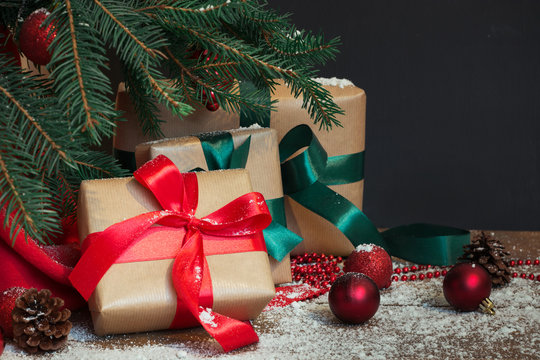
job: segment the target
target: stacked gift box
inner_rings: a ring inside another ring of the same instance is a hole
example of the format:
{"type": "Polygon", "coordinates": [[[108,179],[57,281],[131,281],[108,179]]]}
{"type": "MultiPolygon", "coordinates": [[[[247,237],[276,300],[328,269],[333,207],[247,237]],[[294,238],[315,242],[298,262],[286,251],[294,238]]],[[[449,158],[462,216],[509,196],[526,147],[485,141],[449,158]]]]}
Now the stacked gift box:
{"type": "MultiPolygon", "coordinates": [[[[336,117],[342,126],[335,126],[330,130],[320,129],[319,124],[314,124],[307,111],[302,108],[302,100],[294,97],[287,86],[279,84],[272,95],[272,100],[278,100],[275,111],[271,113],[267,122],[262,126],[268,126],[276,131],[278,143],[294,128],[300,124],[309,125],[329,160],[334,159],[339,161],[341,156],[352,175],[331,174],[327,173],[323,177],[345,177],[336,181],[329,180],[328,187],[348,200],[359,209],[362,209],[363,189],[363,154],[365,147],[365,127],[366,97],[365,92],[346,80],[338,81],[323,81],[324,86],[332,95],[336,103],[345,113],[336,117]]],[[[333,224],[319,215],[307,209],[289,196],[285,196],[284,203],[288,229],[299,235],[304,240],[292,250],[292,254],[297,254],[314,251],[339,255],[348,255],[355,248],[344,234],[333,224]]],[[[197,108],[193,114],[182,119],[175,118],[165,107],[159,105],[161,119],[165,120],[162,129],[165,138],[179,138],[195,134],[248,127],[254,125],[237,114],[231,114],[221,110],[210,112],[203,107],[197,108]]],[[[135,150],[138,145],[151,141],[157,140],[143,134],[135,110],[123,85],[120,85],[117,97],[117,108],[125,113],[125,121],[118,122],[114,145],[115,152],[125,166],[132,169],[141,164],[142,160],[135,161],[135,150]]],[[[254,169],[272,174],[274,158],[265,162],[268,170],[254,169]]],[[[329,171],[344,172],[343,166],[329,169],[329,171]]],[[[184,161],[194,164],[195,160],[187,156],[184,161]]],[[[262,188],[254,185],[254,190],[262,192],[262,188]]],[[[160,146],[159,142],[145,146],[160,146]]],[[[266,176],[257,174],[251,176],[260,177],[266,176]]],[[[198,164],[205,164],[201,158],[198,164]]]]}
{"type": "Polygon", "coordinates": [[[291,282],[289,253],[320,252],[346,256],[355,248],[339,224],[324,213],[326,207],[337,213],[344,202],[358,210],[362,205],[365,114],[365,92],[345,81],[335,86],[325,85],[345,114],[337,117],[341,124],[328,131],[319,129],[286,86],[278,86],[272,96],[279,103],[264,124],[253,124],[236,114],[199,109],[184,119],[175,118],[165,108],[161,108],[163,138],[155,139],[144,135],[124,87],[120,84],[116,107],[124,112],[125,121],[119,121],[114,141],[115,152],[126,167],[137,170],[134,178],[85,181],[81,186],[79,206],[79,230],[85,252],[72,277],[73,283],[88,300],[97,334],[123,333],[203,325],[227,350],[255,341],[249,329],[227,332],[234,340],[218,338],[223,318],[242,328],[242,321],[255,318],[274,295],[274,284],[291,282]],[[103,261],[100,248],[112,243],[114,256],[103,261]],[[96,263],[100,264],[89,281],[85,276],[96,263]],[[294,165],[302,161],[310,164],[299,170],[294,165]],[[315,204],[303,201],[302,196],[314,199],[315,204]],[[194,255],[191,263],[185,252],[194,255]],[[252,218],[244,219],[244,213],[252,214],[252,218]],[[234,231],[228,228],[235,222],[234,231]],[[244,331],[249,335],[239,336],[244,331]]]}

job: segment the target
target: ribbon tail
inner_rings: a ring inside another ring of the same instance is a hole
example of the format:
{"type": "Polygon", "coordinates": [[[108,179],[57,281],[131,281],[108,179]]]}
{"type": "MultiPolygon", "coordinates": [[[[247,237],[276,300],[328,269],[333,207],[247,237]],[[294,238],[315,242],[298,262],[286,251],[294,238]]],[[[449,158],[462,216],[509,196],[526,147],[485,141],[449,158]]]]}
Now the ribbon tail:
{"type": "Polygon", "coordinates": [[[445,226],[428,224],[411,224],[390,229],[382,233],[387,245],[387,250],[394,256],[420,264],[429,264],[443,266],[455,264],[460,256],[463,255],[463,246],[470,243],[470,235],[469,231],[445,226]]]}
{"type": "Polygon", "coordinates": [[[272,221],[268,227],[263,232],[268,254],[278,261],[282,261],[285,256],[301,242],[304,240],[301,237],[294,233],[275,221],[272,221]]]}
{"type": "Polygon", "coordinates": [[[290,194],[290,197],[308,209],[326,219],[338,228],[350,241],[355,247],[363,243],[371,243],[386,248],[385,241],[374,225],[364,213],[360,210],[351,202],[342,196],[321,183],[317,181],[303,190],[290,194]]]}
{"type": "Polygon", "coordinates": [[[239,147],[234,150],[231,156],[229,169],[241,169],[245,168],[249,155],[251,140],[251,134],[239,147]]]}
{"type": "Polygon", "coordinates": [[[186,235],[183,245],[177,256],[173,265],[173,283],[179,300],[183,302],[189,310],[198,320],[203,327],[222,347],[227,352],[253,343],[258,341],[258,337],[250,323],[239,321],[214,312],[212,309],[203,307],[199,305],[199,295],[203,278],[204,258],[202,239],[200,232],[190,229],[186,235]]]}

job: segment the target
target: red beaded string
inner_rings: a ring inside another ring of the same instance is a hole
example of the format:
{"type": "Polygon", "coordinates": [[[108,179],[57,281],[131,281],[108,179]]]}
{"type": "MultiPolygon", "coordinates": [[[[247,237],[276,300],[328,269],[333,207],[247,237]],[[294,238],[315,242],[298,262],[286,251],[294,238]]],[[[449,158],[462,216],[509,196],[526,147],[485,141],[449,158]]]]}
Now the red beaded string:
{"type": "Polygon", "coordinates": [[[311,253],[304,253],[306,254],[291,257],[291,268],[293,280],[296,282],[301,282],[306,283],[318,289],[322,289],[328,291],[331,285],[339,276],[343,275],[343,271],[339,265],[343,262],[343,258],[339,256],[337,257],[330,255],[311,253]]]}
{"type": "MultiPolygon", "coordinates": [[[[304,253],[304,255],[291,256],[291,269],[294,282],[306,283],[326,293],[334,281],[343,274],[340,264],[343,262],[343,258],[338,256],[313,253],[304,253]]],[[[444,277],[452,266],[414,265],[409,266],[395,267],[392,279],[394,282],[401,281],[413,281],[444,277]]],[[[510,260],[508,263],[509,267],[540,266],[540,259],[529,260],[519,260],[510,260]]],[[[514,272],[511,277],[540,281],[540,274],[538,275],[514,272]]]]}
{"type": "MultiPolygon", "coordinates": [[[[512,260],[508,263],[509,267],[521,266],[525,265],[526,266],[532,266],[530,265],[539,266],[540,264],[540,260],[536,259],[533,261],[529,259],[528,259],[524,261],[520,259],[518,260],[512,260]]],[[[517,278],[518,276],[523,279],[535,280],[535,276],[532,272],[528,275],[525,273],[521,273],[519,276],[518,272],[513,272],[512,275],[513,278],[517,278]]],[[[540,281],[540,275],[537,275],[536,278],[537,281],[540,281]]]]}
{"type": "MultiPolygon", "coordinates": [[[[394,274],[391,279],[395,282],[400,281],[410,281],[438,278],[441,276],[446,276],[448,269],[452,266],[444,267],[446,266],[436,267],[442,270],[435,270],[435,267],[431,265],[414,265],[410,266],[398,267],[394,269],[394,274]],[[423,273],[406,275],[410,272],[415,273],[423,270],[431,270],[423,273]]],[[[530,260],[531,259],[524,260],[518,259],[520,260],[511,260],[508,264],[509,267],[522,266],[540,266],[540,259],[530,260]]],[[[511,275],[515,278],[520,277],[524,279],[535,280],[540,281],[540,275],[535,276],[532,272],[528,275],[524,273],[519,274],[515,272],[511,275]]]]}

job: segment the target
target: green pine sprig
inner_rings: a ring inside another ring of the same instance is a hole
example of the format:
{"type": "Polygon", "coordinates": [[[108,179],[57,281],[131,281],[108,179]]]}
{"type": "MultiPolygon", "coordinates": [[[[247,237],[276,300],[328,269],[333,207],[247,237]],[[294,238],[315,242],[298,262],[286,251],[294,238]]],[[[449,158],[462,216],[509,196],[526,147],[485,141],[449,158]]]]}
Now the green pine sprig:
{"type": "Polygon", "coordinates": [[[267,94],[273,92],[279,81],[284,82],[294,96],[302,98],[302,105],[321,128],[329,129],[340,124],[336,116],[343,113],[333,100],[331,94],[313,79],[317,74],[316,66],[335,58],[339,39],[326,40],[323,35],[298,29],[291,23],[289,14],[279,14],[264,1],[246,0],[13,0],[0,2],[0,25],[9,28],[17,40],[23,18],[42,6],[51,12],[44,24],[53,26],[55,32],[49,49],[53,58],[47,66],[48,76],[46,80],[24,72],[11,63],[8,55],[0,53],[0,109],[5,109],[0,117],[0,206],[11,215],[3,226],[9,226],[13,240],[19,231],[42,241],[60,230],[60,219],[74,215],[78,190],[81,180],[126,175],[111,156],[91,150],[114,133],[115,122],[121,120],[122,114],[115,110],[114,95],[116,91],[108,75],[111,51],[121,64],[126,88],[136,111],[143,131],[154,137],[162,136],[159,103],[181,118],[191,113],[195,107],[217,102],[226,112],[247,112],[262,120],[275,106],[275,101],[268,101],[267,94]]]}

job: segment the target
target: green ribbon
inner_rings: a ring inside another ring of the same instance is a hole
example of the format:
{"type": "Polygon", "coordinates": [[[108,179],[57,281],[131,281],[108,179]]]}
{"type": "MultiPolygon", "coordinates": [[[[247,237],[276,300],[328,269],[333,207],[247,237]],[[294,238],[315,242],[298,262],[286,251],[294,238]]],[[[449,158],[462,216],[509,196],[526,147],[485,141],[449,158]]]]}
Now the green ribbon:
{"type": "Polygon", "coordinates": [[[239,147],[235,149],[232,135],[229,132],[221,131],[220,132],[216,132],[194,135],[200,140],[209,172],[210,171],[215,170],[245,168],[249,154],[251,139],[250,135],[239,147]]]}
{"type": "Polygon", "coordinates": [[[365,214],[348,200],[328,187],[329,185],[344,184],[363,180],[364,152],[333,157],[329,157],[309,126],[302,124],[290,130],[280,142],[280,157],[284,189],[284,193],[308,209],[329,221],[341,231],[355,247],[363,243],[372,243],[386,249],[391,255],[422,264],[445,265],[453,264],[463,252],[463,245],[470,243],[468,231],[435,225],[418,224],[391,229],[381,234],[365,214]],[[287,159],[302,148],[306,148],[300,153],[287,161],[287,159]]]}
{"type": "MultiPolygon", "coordinates": [[[[251,138],[250,136],[239,146],[235,149],[232,135],[228,132],[214,132],[195,136],[200,139],[208,170],[215,170],[245,168],[249,154],[251,138]]],[[[286,228],[286,219],[284,209],[284,198],[274,199],[266,200],[270,213],[273,219],[271,223],[263,232],[268,253],[275,259],[280,261],[297,245],[303,240],[297,235],[286,228]]]]}
{"type": "Polygon", "coordinates": [[[419,264],[450,265],[455,264],[458,258],[463,255],[463,245],[470,244],[470,233],[466,230],[445,226],[429,224],[413,224],[396,227],[380,233],[386,241],[386,250],[390,253],[401,258],[406,259],[419,264]]]}

